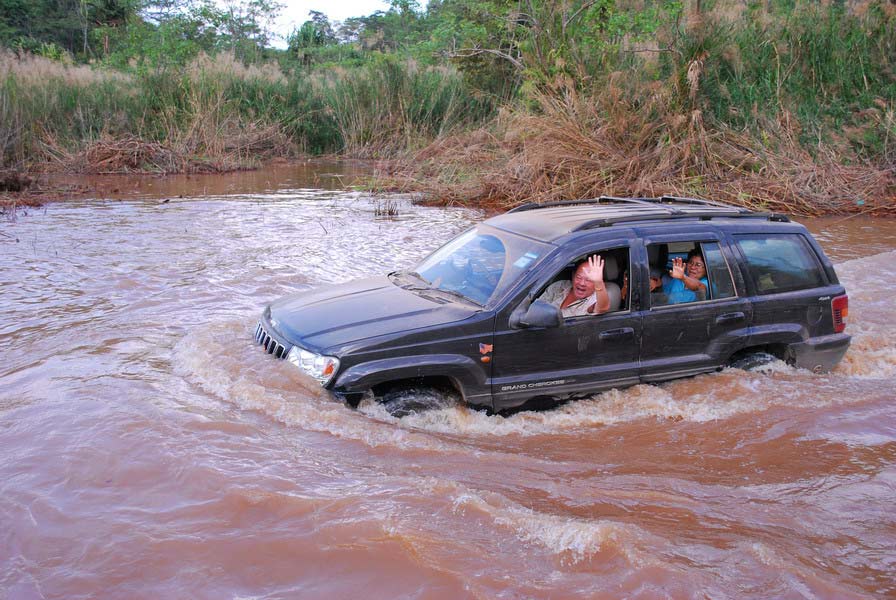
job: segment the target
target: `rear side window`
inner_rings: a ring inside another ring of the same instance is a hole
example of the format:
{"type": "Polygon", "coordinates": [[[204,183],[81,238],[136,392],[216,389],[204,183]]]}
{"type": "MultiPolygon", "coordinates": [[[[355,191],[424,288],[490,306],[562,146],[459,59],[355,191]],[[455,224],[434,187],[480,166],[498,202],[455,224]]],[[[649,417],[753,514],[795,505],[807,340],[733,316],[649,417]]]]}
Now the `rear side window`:
{"type": "Polygon", "coordinates": [[[702,242],[689,240],[647,245],[648,258],[651,271],[650,300],[650,307],[729,298],[737,296],[728,264],[721,250],[719,242],[711,241],[702,242]],[[673,265],[678,258],[687,265],[693,262],[698,270],[698,277],[702,284],[701,289],[692,290],[683,285],[681,280],[675,281],[672,277],[673,265]],[[662,290],[655,287],[655,275],[660,275],[662,283],[662,290]],[[702,274],[699,273],[702,266],[702,274]]]}
{"type": "Polygon", "coordinates": [[[712,242],[705,242],[701,244],[706,266],[710,287],[709,294],[709,298],[714,299],[728,298],[736,295],[731,275],[724,257],[718,243],[712,242]]]}
{"type": "Polygon", "coordinates": [[[750,275],[760,295],[819,287],[826,285],[819,262],[811,249],[801,235],[770,235],[768,236],[737,236],[738,243],[747,261],[750,275]]]}

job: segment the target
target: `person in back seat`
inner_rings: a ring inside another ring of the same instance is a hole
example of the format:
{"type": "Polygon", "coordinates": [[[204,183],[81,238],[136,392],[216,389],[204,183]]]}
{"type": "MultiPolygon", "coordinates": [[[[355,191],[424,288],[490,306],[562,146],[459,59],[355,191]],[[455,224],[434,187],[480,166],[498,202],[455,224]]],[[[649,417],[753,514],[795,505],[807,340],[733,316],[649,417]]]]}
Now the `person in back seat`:
{"type": "Polygon", "coordinates": [[[707,273],[703,256],[699,249],[695,248],[688,253],[686,263],[680,258],[673,259],[673,266],[670,272],[671,277],[664,277],[663,292],[667,295],[669,304],[693,302],[705,299],[708,284],[707,273]]]}
{"type": "Polygon", "coordinates": [[[610,307],[610,299],[603,279],[604,273],[604,261],[600,255],[593,255],[578,264],[571,280],[561,280],[552,284],[540,295],[538,299],[560,307],[563,318],[593,314],[600,314],[608,311],[610,307]]]}
{"type": "MultiPolygon", "coordinates": [[[[661,268],[656,266],[650,266],[649,271],[650,301],[650,306],[661,306],[669,303],[666,295],[663,291],[663,272],[661,268]]],[[[621,291],[621,295],[623,299],[628,297],[628,273],[625,271],[623,285],[621,291]]]]}

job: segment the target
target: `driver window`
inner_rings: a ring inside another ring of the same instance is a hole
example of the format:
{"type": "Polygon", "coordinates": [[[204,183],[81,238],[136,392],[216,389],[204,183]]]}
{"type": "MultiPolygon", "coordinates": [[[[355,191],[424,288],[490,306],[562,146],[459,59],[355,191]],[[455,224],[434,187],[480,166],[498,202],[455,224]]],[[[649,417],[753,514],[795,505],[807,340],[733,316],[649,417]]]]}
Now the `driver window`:
{"type": "Polygon", "coordinates": [[[604,260],[603,275],[603,282],[610,300],[609,312],[628,310],[629,302],[629,292],[627,282],[627,276],[629,269],[629,248],[617,248],[596,251],[579,256],[564,267],[536,298],[561,308],[564,318],[594,316],[586,311],[589,305],[594,304],[594,284],[581,275],[577,278],[577,270],[582,263],[586,263],[589,256],[598,255],[604,260]]]}

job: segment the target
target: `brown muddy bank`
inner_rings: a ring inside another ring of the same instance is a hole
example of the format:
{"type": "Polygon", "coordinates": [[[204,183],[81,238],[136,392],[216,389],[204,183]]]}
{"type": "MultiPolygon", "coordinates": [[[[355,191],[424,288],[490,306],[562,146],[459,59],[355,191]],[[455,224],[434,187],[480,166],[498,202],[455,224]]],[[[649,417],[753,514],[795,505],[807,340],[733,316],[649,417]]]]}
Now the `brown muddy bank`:
{"type": "Polygon", "coordinates": [[[671,114],[661,123],[642,107],[636,108],[622,100],[615,106],[607,106],[613,99],[596,100],[595,105],[573,95],[564,102],[551,97],[542,98],[542,114],[511,114],[490,127],[440,138],[425,148],[385,167],[382,179],[394,190],[420,193],[428,204],[486,207],[501,211],[526,202],[544,202],[601,196],[652,197],[668,195],[709,199],[757,210],[813,217],[828,215],[896,216],[896,161],[874,163],[820,144],[813,155],[796,142],[796,125],[770,124],[773,142],[767,145],[746,132],[705,125],[700,109],[687,114],[671,114]]]}
{"type": "MultiPolygon", "coordinates": [[[[505,194],[497,194],[493,191],[495,174],[482,174],[480,179],[455,186],[440,182],[437,176],[424,181],[411,173],[411,167],[398,161],[369,161],[333,158],[307,160],[278,161],[259,168],[214,172],[160,174],[152,173],[90,174],[64,173],[42,174],[16,174],[17,178],[29,180],[28,186],[14,191],[0,189],[0,214],[10,214],[21,208],[39,207],[51,202],[63,202],[79,199],[121,199],[136,197],[176,198],[191,194],[221,194],[272,190],[290,181],[292,173],[312,186],[324,189],[339,189],[349,187],[380,192],[413,193],[418,203],[427,206],[458,206],[483,210],[490,214],[496,214],[528,201],[512,199],[505,194]]],[[[896,217],[896,197],[883,196],[868,202],[842,198],[839,204],[824,207],[790,204],[786,192],[780,202],[757,202],[742,194],[732,199],[729,193],[720,192],[718,196],[691,196],[725,202],[758,210],[773,210],[799,216],[821,217],[826,216],[853,217],[859,216],[896,217]]],[[[688,190],[671,187],[650,191],[652,195],[688,195],[688,190]]],[[[615,193],[612,188],[596,195],[639,197],[645,189],[615,193]]],[[[536,195],[531,201],[555,201],[574,197],[561,197],[552,192],[548,196],[536,195]]]]}

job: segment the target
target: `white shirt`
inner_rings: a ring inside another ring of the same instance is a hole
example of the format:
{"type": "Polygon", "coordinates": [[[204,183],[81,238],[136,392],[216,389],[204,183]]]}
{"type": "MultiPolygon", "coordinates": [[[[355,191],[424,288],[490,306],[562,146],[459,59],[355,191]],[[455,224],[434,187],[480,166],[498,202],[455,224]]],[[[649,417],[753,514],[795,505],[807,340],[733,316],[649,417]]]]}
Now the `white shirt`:
{"type": "MultiPolygon", "coordinates": [[[[542,294],[538,299],[549,303],[560,308],[569,291],[572,289],[572,282],[568,280],[561,280],[550,285],[542,294]]],[[[596,291],[589,296],[582,299],[576,299],[572,303],[565,307],[561,308],[561,313],[564,318],[594,314],[588,312],[588,308],[597,303],[596,291]]]]}

